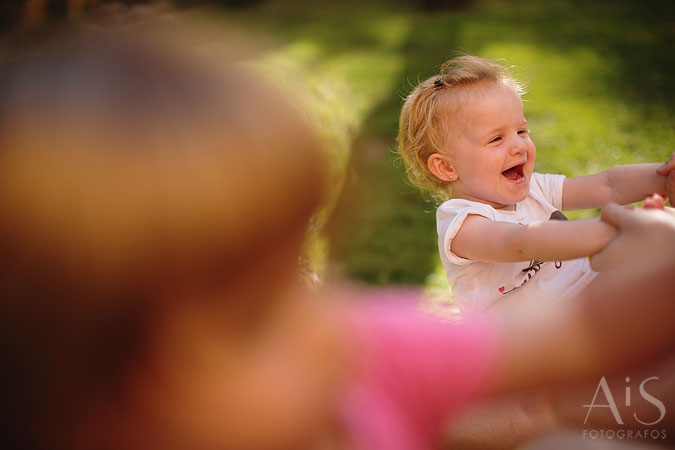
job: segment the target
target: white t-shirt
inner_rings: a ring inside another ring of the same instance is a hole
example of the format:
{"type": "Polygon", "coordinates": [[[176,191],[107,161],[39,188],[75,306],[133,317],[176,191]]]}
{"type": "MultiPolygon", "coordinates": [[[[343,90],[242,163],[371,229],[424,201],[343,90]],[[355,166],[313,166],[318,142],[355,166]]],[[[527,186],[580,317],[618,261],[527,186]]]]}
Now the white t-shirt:
{"type": "Polygon", "coordinates": [[[437,210],[437,226],[441,259],[458,305],[464,315],[483,312],[492,304],[508,297],[510,301],[541,310],[561,300],[573,298],[598,274],[591,269],[587,258],[566,261],[546,262],[537,261],[506,263],[490,263],[466,259],[453,254],[450,249],[452,241],[468,215],[473,214],[482,216],[492,220],[523,224],[556,218],[565,219],[560,212],[562,208],[562,189],[565,175],[532,173],[528,197],[515,205],[515,211],[497,210],[487,204],[461,199],[452,199],[443,203],[437,210]]]}

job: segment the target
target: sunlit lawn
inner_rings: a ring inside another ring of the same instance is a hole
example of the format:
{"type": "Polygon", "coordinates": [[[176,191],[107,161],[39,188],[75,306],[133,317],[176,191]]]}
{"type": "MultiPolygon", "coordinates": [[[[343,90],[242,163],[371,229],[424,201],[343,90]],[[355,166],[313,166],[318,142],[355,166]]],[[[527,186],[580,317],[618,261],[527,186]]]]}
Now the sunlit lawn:
{"type": "MultiPolygon", "coordinates": [[[[425,201],[406,182],[393,150],[401,99],[417,79],[432,75],[442,62],[459,51],[505,60],[530,86],[524,105],[538,149],[537,170],[574,176],[601,170],[616,164],[664,160],[675,148],[672,75],[675,65],[672,60],[675,27],[673,2],[478,1],[461,10],[424,11],[407,6],[407,2],[314,2],[306,1],[268,1],[252,9],[222,13],[226,19],[269,36],[260,66],[301,95],[314,122],[329,145],[335,198],[318,223],[329,239],[314,239],[309,251],[316,270],[323,271],[327,261],[350,279],[377,284],[400,283],[424,284],[441,291],[447,289],[437,257],[434,205],[425,201]]],[[[576,217],[594,214],[595,210],[571,214],[576,217]]]]}

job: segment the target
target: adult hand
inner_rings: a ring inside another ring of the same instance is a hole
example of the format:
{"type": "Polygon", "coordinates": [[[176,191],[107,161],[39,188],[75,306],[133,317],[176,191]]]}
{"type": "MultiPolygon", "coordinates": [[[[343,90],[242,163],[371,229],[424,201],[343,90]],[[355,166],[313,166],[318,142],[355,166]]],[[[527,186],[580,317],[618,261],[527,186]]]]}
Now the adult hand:
{"type": "Polygon", "coordinates": [[[673,203],[675,200],[675,153],[672,153],[668,159],[657,171],[658,174],[666,177],[666,189],[667,195],[670,200],[671,206],[675,206],[673,203]]]}
{"type": "Polygon", "coordinates": [[[671,209],[662,210],[658,209],[640,209],[630,210],[622,208],[615,204],[608,204],[602,211],[602,220],[618,229],[620,233],[603,250],[590,258],[591,267],[595,270],[600,271],[618,268],[628,265],[663,264],[675,264],[675,215],[671,209]]]}

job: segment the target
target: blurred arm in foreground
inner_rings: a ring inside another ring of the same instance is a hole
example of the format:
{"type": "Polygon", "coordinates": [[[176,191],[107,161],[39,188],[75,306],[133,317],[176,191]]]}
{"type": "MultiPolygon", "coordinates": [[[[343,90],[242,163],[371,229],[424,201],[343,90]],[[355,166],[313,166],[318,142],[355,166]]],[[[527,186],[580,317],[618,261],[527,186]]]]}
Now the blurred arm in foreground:
{"type": "MultiPolygon", "coordinates": [[[[667,438],[672,440],[675,421],[669,415],[652,426],[646,426],[637,420],[638,417],[649,417],[658,412],[653,405],[645,401],[626,399],[626,387],[637,393],[643,380],[656,375],[659,379],[648,387],[654,396],[664,401],[667,408],[675,399],[675,357],[654,361],[649,354],[635,348],[635,341],[644,338],[653,339],[653,348],[662,348],[667,353],[673,353],[672,335],[653,333],[653,327],[659,328],[672,318],[672,314],[659,318],[650,313],[651,300],[660,298],[666,308],[668,299],[674,298],[667,285],[675,272],[672,261],[675,242],[675,217],[671,208],[663,209],[663,199],[650,198],[646,209],[628,210],[610,204],[603,210],[602,219],[619,229],[621,233],[602,252],[592,257],[591,261],[595,268],[615,269],[601,275],[588,291],[572,305],[580,317],[587,316],[588,326],[594,326],[595,341],[603,344],[595,363],[581,364],[587,368],[615,358],[625,351],[628,358],[631,353],[645,363],[642,367],[622,368],[621,374],[612,375],[617,370],[597,373],[595,379],[566,386],[555,385],[509,396],[500,400],[484,402],[471,408],[446,430],[446,442],[453,448],[472,448],[501,449],[512,448],[528,440],[560,428],[589,429],[651,429],[671,431],[667,438]],[[582,405],[590,403],[595,396],[600,376],[606,376],[624,423],[618,423],[610,408],[596,408],[591,415],[582,405]],[[627,327],[623,329],[611,325],[613,310],[623,314],[627,327]]],[[[563,360],[567,355],[551,352],[549,364],[554,371],[561,370],[557,364],[568,364],[563,360]]],[[[544,331],[551,321],[545,317],[539,325],[544,331]]],[[[550,345],[539,337],[532,337],[538,345],[550,345]]],[[[588,348],[580,348],[576,355],[594,351],[588,348]]],[[[674,199],[675,189],[669,184],[669,197],[674,199]]],[[[543,361],[534,357],[532,361],[543,361]]]]}

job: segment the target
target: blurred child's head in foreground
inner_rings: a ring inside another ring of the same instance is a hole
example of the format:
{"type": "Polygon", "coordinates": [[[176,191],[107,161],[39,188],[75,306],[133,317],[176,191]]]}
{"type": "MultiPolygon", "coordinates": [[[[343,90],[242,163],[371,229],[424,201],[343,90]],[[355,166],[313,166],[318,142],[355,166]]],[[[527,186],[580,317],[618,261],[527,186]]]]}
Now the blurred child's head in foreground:
{"type": "Polygon", "coordinates": [[[323,194],[322,159],[317,141],[289,100],[258,77],[229,63],[180,33],[141,32],[126,24],[75,32],[8,52],[0,68],[0,245],[1,350],[4,370],[0,381],[5,412],[2,447],[89,448],[281,448],[297,448],[321,418],[337,370],[326,360],[335,355],[330,327],[317,318],[315,305],[291,294],[298,256],[309,218],[318,207],[323,194]]]}
{"type": "Polygon", "coordinates": [[[503,66],[491,60],[473,56],[461,56],[445,62],[440,73],[421,82],[406,99],[400,116],[398,140],[399,151],[406,164],[408,175],[413,184],[441,199],[451,196],[486,202],[500,207],[521,197],[532,170],[536,151],[527,133],[527,123],[523,115],[520,97],[524,88],[503,66]]]}

